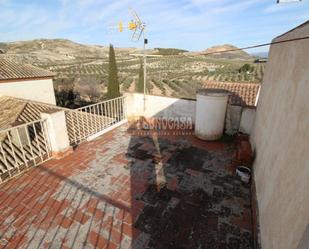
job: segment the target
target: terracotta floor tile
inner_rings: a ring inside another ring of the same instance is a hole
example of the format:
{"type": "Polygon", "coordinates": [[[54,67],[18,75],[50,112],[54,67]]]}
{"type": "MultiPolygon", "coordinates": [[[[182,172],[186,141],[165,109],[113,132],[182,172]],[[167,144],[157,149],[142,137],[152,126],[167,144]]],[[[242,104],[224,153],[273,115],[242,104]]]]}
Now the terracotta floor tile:
{"type": "Polygon", "coordinates": [[[215,142],[211,143],[202,141],[192,136],[159,135],[155,137],[139,136],[126,130],[131,127],[124,125],[99,137],[96,140],[82,143],[67,157],[57,160],[51,160],[1,185],[0,194],[0,248],[6,242],[8,248],[27,248],[30,242],[44,247],[71,248],[67,245],[78,245],[87,248],[120,248],[144,248],[147,243],[149,248],[219,248],[223,246],[229,247],[229,243],[236,245],[238,249],[252,248],[250,192],[250,187],[241,183],[229,170],[235,149],[233,143],[215,142]],[[9,242],[2,240],[9,238],[9,242]],[[233,238],[231,243],[229,238],[233,238]]]}

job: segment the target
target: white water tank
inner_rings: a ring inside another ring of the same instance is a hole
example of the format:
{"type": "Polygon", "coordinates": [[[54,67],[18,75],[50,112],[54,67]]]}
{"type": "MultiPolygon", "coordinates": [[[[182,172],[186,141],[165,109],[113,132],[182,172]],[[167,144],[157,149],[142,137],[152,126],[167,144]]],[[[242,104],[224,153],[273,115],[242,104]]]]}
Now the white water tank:
{"type": "Polygon", "coordinates": [[[208,140],[210,141],[220,139],[223,133],[227,106],[228,98],[228,91],[221,89],[202,89],[197,92],[196,110],[195,131],[195,135],[199,138],[204,140],[208,140]]]}

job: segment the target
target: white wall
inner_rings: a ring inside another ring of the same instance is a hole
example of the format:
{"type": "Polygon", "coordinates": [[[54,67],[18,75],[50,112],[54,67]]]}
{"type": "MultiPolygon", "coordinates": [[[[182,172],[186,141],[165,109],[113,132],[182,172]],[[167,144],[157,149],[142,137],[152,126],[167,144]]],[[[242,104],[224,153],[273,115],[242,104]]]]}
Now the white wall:
{"type": "MultiPolygon", "coordinates": [[[[146,108],[144,112],[144,95],[137,93],[125,93],[127,106],[127,114],[128,118],[132,118],[142,116],[146,118],[157,117],[190,117],[193,123],[195,123],[196,101],[194,100],[183,99],[167,97],[150,95],[146,95],[146,108]]],[[[251,129],[255,114],[255,109],[247,108],[243,108],[239,106],[232,106],[228,105],[228,112],[225,119],[226,132],[231,135],[234,134],[238,131],[241,122],[243,127],[241,131],[245,133],[251,134],[251,129]]]]}
{"type": "Polygon", "coordinates": [[[252,134],[252,129],[254,125],[254,122],[256,113],[256,109],[254,108],[243,108],[240,121],[239,127],[239,131],[246,134],[252,134]]]}
{"type": "MultiPolygon", "coordinates": [[[[309,220],[309,129],[309,40],[300,40],[302,41],[289,42],[271,46],[269,59],[263,81],[253,130],[252,142],[256,155],[254,166],[254,173],[257,195],[262,247],[264,249],[296,249],[301,240],[309,220]]],[[[275,39],[277,41],[299,37],[309,36],[309,23],[275,39]]]]}
{"type": "Polygon", "coordinates": [[[51,149],[53,153],[57,153],[66,151],[70,146],[65,117],[65,112],[63,111],[57,111],[59,112],[49,113],[41,113],[41,118],[47,120],[46,125],[47,130],[47,134],[49,138],[51,149]]]}
{"type": "Polygon", "coordinates": [[[0,95],[32,100],[46,103],[51,104],[56,104],[56,103],[52,79],[45,78],[47,79],[28,80],[18,81],[6,81],[8,82],[2,81],[0,83],[0,95]]]}
{"type": "Polygon", "coordinates": [[[190,117],[194,123],[195,120],[195,108],[196,100],[190,100],[174,98],[150,95],[146,95],[146,107],[144,112],[144,95],[137,93],[126,93],[127,113],[128,117],[134,117],[143,116],[147,118],[157,116],[157,117],[161,116],[168,117],[190,117]]]}

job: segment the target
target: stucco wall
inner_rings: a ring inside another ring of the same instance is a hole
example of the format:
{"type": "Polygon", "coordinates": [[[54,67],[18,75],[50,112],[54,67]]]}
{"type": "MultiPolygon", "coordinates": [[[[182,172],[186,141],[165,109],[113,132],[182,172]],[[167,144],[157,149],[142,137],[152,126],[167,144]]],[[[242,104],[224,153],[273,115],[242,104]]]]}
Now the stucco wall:
{"type": "Polygon", "coordinates": [[[195,107],[196,101],[192,100],[180,99],[176,98],[164,97],[160,96],[146,95],[146,107],[144,112],[144,95],[136,93],[126,93],[127,113],[128,117],[134,117],[143,116],[147,118],[154,117],[190,117],[194,123],[195,119],[195,107]]]}
{"type": "MultiPolygon", "coordinates": [[[[196,109],[196,100],[183,99],[159,96],[150,95],[146,95],[146,107],[144,112],[144,95],[137,93],[125,93],[126,98],[127,110],[127,114],[128,118],[143,116],[147,118],[156,117],[182,117],[191,118],[192,122],[195,123],[196,109]]],[[[251,132],[251,127],[254,119],[255,109],[245,108],[238,106],[232,106],[228,105],[227,109],[227,113],[225,119],[225,132],[230,135],[235,134],[238,130],[241,122],[243,127],[241,131],[250,134],[251,132]]]]}
{"type": "Polygon", "coordinates": [[[239,127],[239,131],[243,133],[250,134],[252,134],[252,126],[253,128],[256,113],[256,109],[254,108],[243,108],[240,121],[239,127]]]}
{"type": "MultiPolygon", "coordinates": [[[[252,142],[256,155],[254,166],[254,175],[256,184],[262,249],[296,249],[302,237],[309,220],[309,155],[308,151],[309,133],[309,40],[295,41],[271,46],[269,59],[264,77],[260,95],[252,137],[252,142]]],[[[276,39],[276,41],[305,36],[309,36],[309,23],[292,31],[276,39]]]]}
{"type": "Polygon", "coordinates": [[[52,79],[38,79],[36,80],[13,81],[3,82],[2,80],[0,83],[0,95],[9,96],[26,99],[52,104],[56,104],[52,79]]]}
{"type": "Polygon", "coordinates": [[[41,118],[45,119],[47,120],[46,124],[47,132],[48,138],[49,136],[50,145],[52,152],[55,153],[62,152],[66,150],[70,147],[70,145],[67,128],[66,123],[65,112],[63,111],[57,111],[59,112],[49,113],[41,113],[41,118]]]}

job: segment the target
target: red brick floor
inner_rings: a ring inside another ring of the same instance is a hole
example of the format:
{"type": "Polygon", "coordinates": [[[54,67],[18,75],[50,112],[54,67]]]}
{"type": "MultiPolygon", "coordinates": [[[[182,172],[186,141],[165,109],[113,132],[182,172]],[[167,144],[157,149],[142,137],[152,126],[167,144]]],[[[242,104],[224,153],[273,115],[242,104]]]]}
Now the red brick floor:
{"type": "Polygon", "coordinates": [[[0,248],[157,248],[251,248],[251,216],[249,187],[241,184],[228,170],[234,150],[231,144],[221,142],[209,143],[203,142],[191,136],[147,137],[129,134],[126,124],[92,141],[80,144],[69,156],[59,160],[51,160],[0,186],[0,248]]]}

